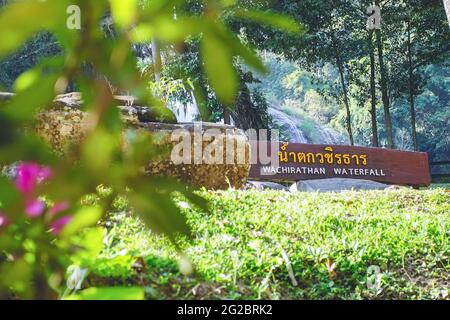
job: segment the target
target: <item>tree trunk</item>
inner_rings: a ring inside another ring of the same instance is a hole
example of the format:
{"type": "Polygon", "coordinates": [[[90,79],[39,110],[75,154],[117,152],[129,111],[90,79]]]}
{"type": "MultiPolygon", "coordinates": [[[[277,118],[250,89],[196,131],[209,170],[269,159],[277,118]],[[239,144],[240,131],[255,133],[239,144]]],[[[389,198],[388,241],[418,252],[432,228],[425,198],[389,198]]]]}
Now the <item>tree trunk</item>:
{"type": "Polygon", "coordinates": [[[386,68],[384,63],[383,50],[382,38],[380,30],[375,30],[378,52],[378,57],[380,69],[380,81],[382,94],[382,98],[384,110],[385,124],[387,139],[387,143],[389,148],[393,149],[394,147],[393,133],[392,122],[390,112],[390,104],[388,92],[387,79],[386,68]]]}
{"type": "Polygon", "coordinates": [[[446,13],[448,18],[449,24],[450,27],[450,0],[443,0],[446,13]]]}
{"type": "Polygon", "coordinates": [[[371,74],[370,75],[370,81],[371,103],[371,108],[370,112],[371,116],[372,134],[372,147],[379,147],[378,134],[377,122],[376,107],[376,96],[375,73],[375,58],[373,44],[373,31],[369,31],[369,36],[368,40],[369,48],[371,74]]]}
{"type": "Polygon", "coordinates": [[[157,40],[153,38],[152,39],[151,45],[152,51],[153,67],[154,71],[155,79],[156,82],[160,82],[161,78],[162,61],[161,56],[161,52],[159,44],[157,40]]]}
{"type": "Polygon", "coordinates": [[[348,97],[347,87],[345,82],[344,73],[342,62],[339,55],[337,55],[336,58],[338,68],[340,76],[341,84],[343,92],[344,98],[344,102],[346,109],[347,116],[346,117],[347,130],[349,135],[349,138],[351,145],[354,145],[354,141],[353,136],[351,122],[351,114],[348,97]]]}
{"type": "Polygon", "coordinates": [[[230,125],[231,123],[231,114],[227,107],[224,107],[223,111],[224,123],[225,124],[226,124],[230,125]]]}
{"type": "Polygon", "coordinates": [[[415,151],[418,151],[418,145],[416,127],[416,118],[415,105],[414,78],[414,74],[412,56],[411,32],[411,24],[408,19],[408,61],[409,67],[408,65],[409,73],[409,98],[410,106],[411,120],[412,138],[415,151]]]}

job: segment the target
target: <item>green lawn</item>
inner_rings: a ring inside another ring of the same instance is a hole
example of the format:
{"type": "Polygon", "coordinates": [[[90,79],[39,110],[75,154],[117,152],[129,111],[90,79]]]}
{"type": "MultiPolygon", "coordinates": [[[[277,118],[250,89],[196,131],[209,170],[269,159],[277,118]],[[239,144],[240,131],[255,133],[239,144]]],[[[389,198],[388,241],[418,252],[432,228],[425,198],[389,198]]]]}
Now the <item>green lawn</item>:
{"type": "Polygon", "coordinates": [[[210,213],[194,209],[182,200],[178,200],[194,233],[191,240],[180,238],[179,245],[191,262],[194,272],[185,277],[179,270],[189,270],[189,265],[165,238],[150,233],[141,222],[125,211],[112,214],[105,224],[108,230],[103,250],[84,286],[121,285],[137,285],[146,287],[146,297],[154,299],[243,299],[450,299],[450,194],[443,189],[417,191],[401,190],[327,194],[248,191],[200,192],[210,203],[210,213]],[[373,285],[368,288],[368,270],[379,267],[381,272],[379,276],[371,276],[369,280],[373,285]]]}

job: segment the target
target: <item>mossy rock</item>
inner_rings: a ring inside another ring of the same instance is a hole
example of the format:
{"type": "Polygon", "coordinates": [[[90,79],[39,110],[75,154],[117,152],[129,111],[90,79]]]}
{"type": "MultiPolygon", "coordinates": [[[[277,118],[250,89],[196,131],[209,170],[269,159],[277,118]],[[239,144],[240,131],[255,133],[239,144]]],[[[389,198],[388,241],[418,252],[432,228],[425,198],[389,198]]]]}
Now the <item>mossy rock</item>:
{"type": "MultiPolygon", "coordinates": [[[[172,131],[182,129],[187,134],[191,135],[192,153],[201,142],[203,148],[207,147],[211,142],[194,139],[195,134],[202,134],[209,129],[214,129],[217,134],[214,141],[224,146],[223,153],[226,154],[228,145],[229,152],[233,152],[232,161],[211,164],[203,163],[175,164],[171,159],[171,150],[156,160],[151,160],[145,168],[145,173],[149,175],[162,175],[174,177],[194,187],[212,189],[240,188],[244,187],[248,177],[250,166],[250,146],[247,138],[242,131],[232,126],[212,123],[183,123],[179,124],[155,122],[143,122],[139,114],[139,110],[132,106],[121,107],[124,129],[124,147],[130,132],[141,134],[159,134],[158,143],[165,147],[172,148],[179,143],[171,139],[172,131]]],[[[85,138],[91,124],[88,113],[82,111],[72,101],[81,99],[75,94],[64,95],[64,99],[57,99],[57,103],[50,109],[39,114],[34,129],[58,153],[63,154],[69,144],[79,144],[85,138]]]]}

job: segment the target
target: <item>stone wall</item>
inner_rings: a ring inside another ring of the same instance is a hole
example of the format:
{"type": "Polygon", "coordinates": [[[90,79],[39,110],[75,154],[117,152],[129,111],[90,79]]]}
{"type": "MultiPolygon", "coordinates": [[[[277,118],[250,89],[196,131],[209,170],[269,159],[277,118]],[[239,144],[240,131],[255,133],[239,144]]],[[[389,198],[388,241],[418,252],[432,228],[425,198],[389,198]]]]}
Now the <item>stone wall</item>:
{"type": "MultiPolygon", "coordinates": [[[[170,150],[179,142],[170,140],[173,130],[182,129],[191,135],[192,150],[198,146],[198,140],[194,139],[194,133],[200,124],[186,123],[181,124],[154,122],[153,114],[151,108],[133,105],[133,100],[127,97],[115,96],[116,100],[121,104],[127,104],[118,108],[120,108],[124,125],[124,141],[126,146],[127,136],[131,132],[139,134],[159,134],[159,144],[168,148],[168,152],[156,160],[149,160],[149,164],[144,168],[147,175],[165,175],[175,177],[195,187],[205,187],[209,189],[225,189],[229,187],[242,188],[246,183],[250,168],[250,146],[246,136],[242,131],[231,126],[211,123],[201,123],[201,133],[208,129],[216,129],[221,133],[215,138],[225,145],[225,139],[228,139],[228,147],[234,148],[234,164],[181,164],[175,165],[170,159],[170,150]],[[237,150],[239,145],[244,145],[245,161],[240,164],[237,163],[238,151],[242,154],[243,150],[237,150]]],[[[70,144],[78,144],[82,142],[89,130],[90,124],[88,114],[80,110],[81,102],[81,97],[77,92],[56,97],[52,109],[38,114],[35,130],[58,153],[63,154],[70,144]]],[[[204,148],[211,142],[200,140],[204,148]]]]}
{"type": "Polygon", "coordinates": [[[203,134],[206,130],[213,129],[217,130],[218,134],[214,136],[214,141],[222,150],[224,157],[221,157],[224,163],[206,164],[204,155],[202,158],[202,164],[180,164],[176,165],[168,158],[150,162],[146,168],[146,172],[151,175],[157,175],[162,173],[172,176],[178,177],[196,187],[206,187],[209,189],[226,189],[230,187],[241,188],[245,186],[248,176],[250,168],[250,145],[246,136],[243,131],[232,126],[212,123],[193,123],[175,124],[146,123],[138,125],[137,130],[143,132],[158,133],[162,138],[162,144],[171,147],[168,149],[172,150],[178,142],[171,139],[171,133],[175,130],[182,130],[191,136],[191,159],[195,159],[194,149],[206,150],[204,149],[213,142],[205,139],[199,139],[198,136],[203,134]],[[226,164],[226,154],[228,150],[231,155],[232,164],[226,164]],[[239,158],[242,154],[244,161],[239,158]],[[198,129],[201,124],[201,130],[198,129]],[[198,147],[201,142],[201,148],[198,147]],[[197,139],[193,138],[197,135],[197,139]]]}

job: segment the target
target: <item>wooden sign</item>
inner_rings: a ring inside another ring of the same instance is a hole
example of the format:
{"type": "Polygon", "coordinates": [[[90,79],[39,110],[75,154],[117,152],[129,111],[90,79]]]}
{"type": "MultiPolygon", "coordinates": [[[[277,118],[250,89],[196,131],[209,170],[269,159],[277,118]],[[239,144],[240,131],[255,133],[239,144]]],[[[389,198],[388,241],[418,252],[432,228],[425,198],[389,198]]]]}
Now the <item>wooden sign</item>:
{"type": "Polygon", "coordinates": [[[311,179],[336,178],[343,178],[364,179],[393,184],[416,186],[428,186],[431,182],[427,153],[392,150],[392,149],[345,146],[316,145],[293,143],[280,143],[279,148],[275,151],[278,164],[268,163],[262,163],[259,154],[263,149],[268,156],[272,155],[271,145],[268,141],[252,142],[252,156],[255,160],[257,154],[256,164],[251,165],[249,178],[257,180],[292,181],[311,179]]]}

